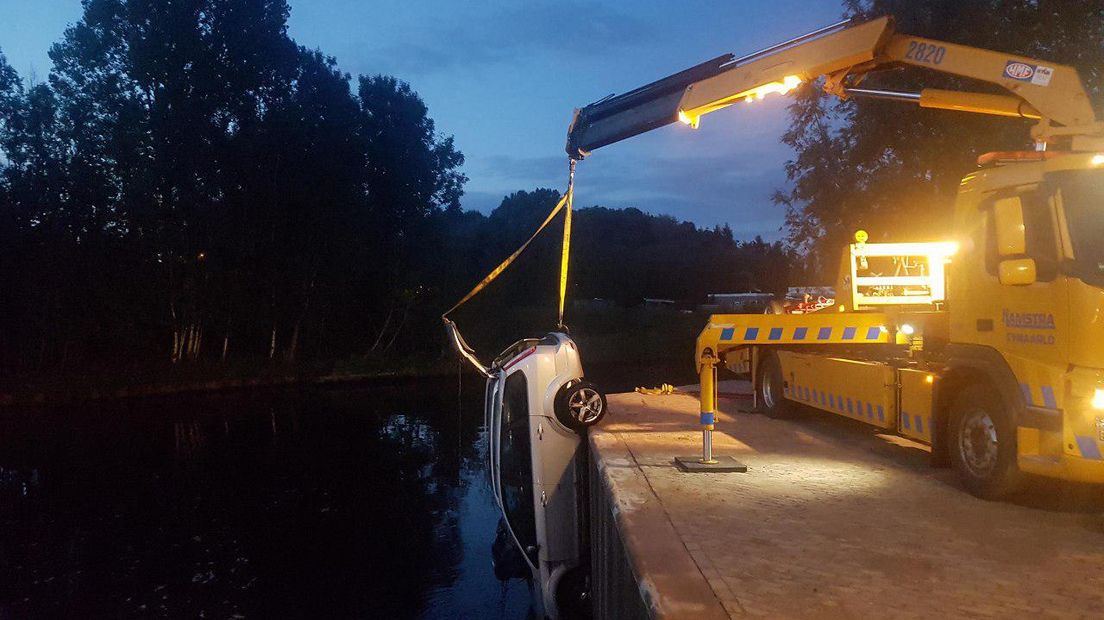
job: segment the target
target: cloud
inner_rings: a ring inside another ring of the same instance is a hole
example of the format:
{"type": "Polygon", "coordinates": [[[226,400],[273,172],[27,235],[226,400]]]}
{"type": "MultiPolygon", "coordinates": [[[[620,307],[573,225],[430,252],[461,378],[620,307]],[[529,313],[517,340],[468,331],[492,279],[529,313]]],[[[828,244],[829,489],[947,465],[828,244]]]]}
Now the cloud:
{"type": "Polygon", "coordinates": [[[710,226],[728,223],[739,237],[752,237],[757,234],[770,238],[778,238],[784,215],[783,210],[770,201],[772,193],[786,183],[784,172],[774,167],[757,165],[752,161],[743,162],[728,156],[700,157],[695,160],[671,160],[648,162],[590,177],[580,177],[579,200],[581,204],[598,204],[615,208],[636,207],[651,213],[666,214],[704,226],[710,226]]]}
{"type": "Polygon", "coordinates": [[[481,159],[477,164],[477,168],[471,172],[483,178],[496,179],[504,181],[520,181],[529,183],[538,182],[543,179],[548,183],[561,183],[566,179],[567,169],[567,155],[530,156],[493,155],[481,159]]]}
{"type": "MultiPolygon", "coordinates": [[[[784,171],[773,161],[752,155],[733,153],[687,157],[659,157],[635,154],[580,163],[577,180],[577,206],[634,207],[650,213],[669,215],[706,227],[728,223],[739,238],[751,238],[758,234],[769,239],[779,239],[784,211],[770,201],[772,193],[786,184],[784,171]]],[[[497,206],[504,194],[521,189],[544,187],[562,190],[566,182],[566,162],[563,156],[518,157],[500,155],[486,158],[474,178],[479,178],[479,185],[465,196],[464,207],[486,213],[497,206]]]]}
{"type": "Polygon", "coordinates": [[[464,21],[425,29],[424,39],[379,47],[369,55],[384,60],[393,69],[404,75],[423,75],[457,68],[507,62],[518,56],[549,51],[591,55],[614,47],[621,48],[640,44],[655,34],[653,26],[638,18],[608,7],[579,2],[526,2],[495,8],[479,3],[466,4],[464,21]]]}
{"type": "Polygon", "coordinates": [[[495,192],[491,191],[476,191],[466,190],[464,195],[461,200],[463,208],[470,211],[476,211],[485,214],[490,214],[493,210],[499,206],[506,193],[495,192]]]}

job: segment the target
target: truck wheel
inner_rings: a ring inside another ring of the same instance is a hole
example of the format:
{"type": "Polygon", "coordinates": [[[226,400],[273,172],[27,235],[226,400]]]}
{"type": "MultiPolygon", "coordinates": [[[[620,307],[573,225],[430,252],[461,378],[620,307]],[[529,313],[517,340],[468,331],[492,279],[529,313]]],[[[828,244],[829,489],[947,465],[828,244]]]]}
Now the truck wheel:
{"type": "Polygon", "coordinates": [[[951,427],[949,448],[954,465],[965,487],[973,494],[984,499],[997,499],[1008,496],[1018,488],[1022,477],[1017,464],[1016,430],[1010,412],[1003,407],[997,394],[986,385],[973,385],[962,390],[952,402],[950,416],[951,427]]]}
{"type": "Polygon", "coordinates": [[[587,428],[596,424],[604,417],[607,409],[607,402],[604,393],[593,383],[581,380],[566,384],[561,388],[554,401],[554,409],[557,419],[565,426],[577,432],[582,432],[587,428]]]}
{"type": "Polygon", "coordinates": [[[776,353],[769,352],[764,355],[758,370],[758,379],[756,383],[758,405],[761,411],[772,416],[785,416],[791,412],[793,404],[784,397],[784,380],[780,362],[776,353]]]}

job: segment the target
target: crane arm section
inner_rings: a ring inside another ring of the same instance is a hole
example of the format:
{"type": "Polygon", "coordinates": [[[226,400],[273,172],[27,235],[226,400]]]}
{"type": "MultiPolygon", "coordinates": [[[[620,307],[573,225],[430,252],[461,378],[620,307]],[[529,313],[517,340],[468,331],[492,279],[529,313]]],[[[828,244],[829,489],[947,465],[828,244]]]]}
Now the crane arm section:
{"type": "Polygon", "coordinates": [[[822,75],[845,74],[855,67],[871,65],[891,34],[889,18],[881,18],[860,25],[837,31],[737,65],[724,72],[688,86],[679,104],[679,117],[683,122],[696,126],[701,116],[741,101],[759,99],[772,92],[784,93],[801,83],[811,81],[822,75]]]}
{"type": "Polygon", "coordinates": [[[893,34],[881,55],[881,64],[902,63],[999,85],[1038,111],[1040,116],[1070,128],[1087,128],[1097,121],[1088,95],[1076,70],[1072,67],[1014,55],[900,34],[893,34]]]}
{"type": "Polygon", "coordinates": [[[716,59],[707,71],[691,75],[689,70],[620,97],[608,98],[577,111],[569,131],[567,149],[570,157],[583,157],[593,149],[679,120],[696,128],[702,116],[742,101],[754,101],[772,93],[785,93],[802,83],[825,77],[825,91],[843,98],[866,95],[914,101],[923,107],[939,108],[1040,120],[1031,133],[1041,143],[1054,136],[1098,136],[1104,133],[1104,124],[1097,120],[1088,96],[1075,68],[1035,59],[896,33],[891,17],[883,17],[852,26],[841,23],[737,60],[716,59]],[[1000,85],[1011,94],[1005,95],[926,89],[917,95],[855,89],[872,70],[904,64],[1000,85]],[[649,123],[641,124],[633,116],[647,108],[649,123]],[[682,91],[676,103],[673,93],[682,91]]]}

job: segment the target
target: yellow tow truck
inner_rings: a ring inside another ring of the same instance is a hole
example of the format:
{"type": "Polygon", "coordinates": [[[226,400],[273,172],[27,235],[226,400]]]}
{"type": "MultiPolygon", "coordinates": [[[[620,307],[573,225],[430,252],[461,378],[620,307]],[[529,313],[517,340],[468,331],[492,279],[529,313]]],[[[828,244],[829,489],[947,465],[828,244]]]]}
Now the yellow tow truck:
{"type": "Polygon", "coordinates": [[[898,33],[889,17],[856,24],[845,21],[742,58],[725,55],[639,89],[577,110],[568,137],[567,153],[576,160],[603,146],[679,120],[695,128],[703,115],[737,103],[789,91],[800,84],[823,78],[825,91],[843,98],[870,97],[916,103],[920,106],[1038,120],[1031,130],[1035,151],[983,155],[976,170],[963,177],[955,204],[953,230],[939,243],[868,243],[865,232],[843,251],[835,306],[807,314],[713,315],[698,338],[695,359],[700,374],[702,423],[710,431],[715,407],[717,368],[723,367],[752,379],[758,408],[779,415],[796,403],[853,419],[932,445],[933,462],[954,465],[969,491],[990,499],[1015,491],[1024,472],[1068,480],[1104,483],[1104,122],[1098,120],[1076,70],[1069,66],[898,33]],[[923,89],[919,94],[863,89],[862,80],[873,71],[900,65],[916,66],[1001,86],[1008,94],[923,89]]]}

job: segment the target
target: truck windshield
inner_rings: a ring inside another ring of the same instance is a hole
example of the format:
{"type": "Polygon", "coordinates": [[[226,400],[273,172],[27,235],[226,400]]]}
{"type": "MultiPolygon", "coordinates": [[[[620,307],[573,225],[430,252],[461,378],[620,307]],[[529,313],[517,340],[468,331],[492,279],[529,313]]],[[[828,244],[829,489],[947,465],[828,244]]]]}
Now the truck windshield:
{"type": "Polygon", "coordinates": [[[1104,169],[1092,170],[1067,171],[1054,173],[1053,177],[1060,189],[1075,260],[1073,266],[1074,274],[1089,284],[1104,285],[1104,243],[1100,243],[1104,236],[1104,169]]]}

